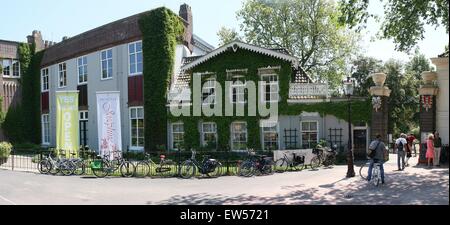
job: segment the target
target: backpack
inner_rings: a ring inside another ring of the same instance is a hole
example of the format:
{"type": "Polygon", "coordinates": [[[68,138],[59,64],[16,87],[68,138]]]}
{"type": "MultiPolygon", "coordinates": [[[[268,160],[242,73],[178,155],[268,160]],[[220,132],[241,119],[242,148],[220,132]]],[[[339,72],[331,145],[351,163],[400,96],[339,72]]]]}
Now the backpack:
{"type": "Polygon", "coordinates": [[[368,157],[371,158],[371,159],[375,157],[376,153],[376,151],[381,141],[379,141],[374,149],[369,149],[369,152],[368,157]]]}
{"type": "Polygon", "coordinates": [[[404,149],[404,145],[402,141],[400,139],[400,142],[397,146],[397,150],[399,151],[403,151],[404,149]]]}

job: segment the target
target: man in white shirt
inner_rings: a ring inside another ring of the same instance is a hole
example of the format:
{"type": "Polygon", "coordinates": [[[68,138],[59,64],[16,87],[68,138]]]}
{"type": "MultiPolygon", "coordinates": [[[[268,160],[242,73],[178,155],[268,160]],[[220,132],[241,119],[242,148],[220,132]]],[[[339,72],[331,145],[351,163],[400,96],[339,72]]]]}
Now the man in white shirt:
{"type": "Polygon", "coordinates": [[[401,171],[405,168],[405,152],[407,143],[406,138],[406,136],[403,132],[395,142],[395,148],[397,149],[397,153],[398,159],[397,157],[398,170],[401,171]],[[401,159],[401,163],[400,161],[401,159]]]}

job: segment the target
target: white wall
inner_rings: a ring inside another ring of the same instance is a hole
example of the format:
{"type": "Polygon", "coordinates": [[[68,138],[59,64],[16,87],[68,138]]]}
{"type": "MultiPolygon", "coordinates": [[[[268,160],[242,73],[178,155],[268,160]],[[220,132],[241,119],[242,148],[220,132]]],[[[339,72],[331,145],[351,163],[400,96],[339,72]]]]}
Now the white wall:
{"type": "Polygon", "coordinates": [[[448,58],[431,58],[432,62],[436,65],[436,70],[438,77],[437,84],[439,87],[439,92],[436,98],[436,128],[439,133],[442,140],[443,144],[449,144],[449,62],[448,58]]]}

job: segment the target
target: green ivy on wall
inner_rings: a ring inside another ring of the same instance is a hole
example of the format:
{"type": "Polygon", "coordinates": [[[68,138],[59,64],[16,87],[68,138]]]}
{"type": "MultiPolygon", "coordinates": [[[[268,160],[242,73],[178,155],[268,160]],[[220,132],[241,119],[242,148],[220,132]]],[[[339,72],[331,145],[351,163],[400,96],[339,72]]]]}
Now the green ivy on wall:
{"type": "Polygon", "coordinates": [[[143,37],[143,62],[144,102],[144,125],[145,147],[146,151],[155,150],[158,145],[165,145],[167,138],[167,122],[166,95],[171,76],[173,74],[175,50],[178,39],[184,33],[184,26],[179,17],[170,10],[164,7],[161,7],[150,11],[142,15],[139,20],[140,29],[143,37]]]}
{"type": "MultiPolygon", "coordinates": [[[[207,61],[199,65],[189,72],[191,75],[194,73],[210,72],[216,74],[216,80],[222,87],[222,102],[225,102],[225,92],[226,70],[239,69],[248,69],[244,79],[253,81],[257,84],[259,80],[258,68],[267,67],[281,66],[279,73],[279,86],[280,92],[279,115],[299,115],[303,112],[317,112],[323,115],[333,115],[339,119],[348,120],[347,102],[327,102],[304,104],[288,104],[289,82],[292,74],[291,63],[282,60],[245,50],[239,49],[236,52],[228,51],[207,61]]],[[[259,122],[261,118],[260,116],[247,116],[247,104],[245,110],[245,116],[222,116],[218,117],[196,116],[182,116],[178,117],[172,116],[169,111],[169,121],[173,122],[182,121],[184,124],[184,144],[186,149],[193,148],[200,149],[200,136],[199,121],[217,123],[218,143],[218,149],[225,149],[229,147],[230,139],[230,126],[232,122],[239,121],[243,121],[247,122],[248,141],[247,144],[248,148],[261,149],[261,143],[259,122]]],[[[352,122],[369,122],[371,113],[370,101],[352,101],[352,122]]],[[[224,115],[225,110],[223,106],[222,113],[224,115]]],[[[202,77],[202,82],[207,78],[202,77]]],[[[190,85],[192,91],[192,81],[190,85]]],[[[258,86],[257,93],[259,93],[258,86]]]]}
{"type": "Polygon", "coordinates": [[[18,48],[21,73],[21,77],[20,81],[22,94],[22,99],[20,104],[10,107],[6,113],[2,126],[8,139],[14,143],[32,143],[39,144],[41,135],[40,122],[40,65],[44,51],[41,51],[35,54],[35,46],[24,43],[20,43],[18,48]]]}

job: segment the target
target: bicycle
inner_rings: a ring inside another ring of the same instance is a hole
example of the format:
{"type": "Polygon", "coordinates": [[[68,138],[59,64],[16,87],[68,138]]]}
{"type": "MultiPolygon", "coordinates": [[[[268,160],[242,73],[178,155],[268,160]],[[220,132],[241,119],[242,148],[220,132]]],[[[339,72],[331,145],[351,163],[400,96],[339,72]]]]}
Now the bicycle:
{"type": "Polygon", "coordinates": [[[239,166],[239,170],[238,172],[239,176],[250,177],[254,175],[259,175],[266,174],[264,175],[272,174],[274,170],[273,167],[275,164],[271,157],[269,157],[266,155],[258,155],[253,151],[249,150],[247,159],[242,162],[239,166]]]}
{"type": "Polygon", "coordinates": [[[373,186],[378,186],[380,182],[381,178],[381,171],[380,166],[381,168],[381,163],[377,162],[375,162],[373,167],[372,172],[371,181],[370,179],[369,183],[375,185],[373,186]]]}
{"type": "Polygon", "coordinates": [[[102,158],[100,155],[96,156],[100,158],[101,159],[94,160],[91,164],[91,168],[95,176],[101,178],[105,177],[112,173],[113,173],[119,169],[120,173],[122,177],[130,177],[134,175],[135,171],[135,165],[129,161],[124,159],[121,155],[119,151],[115,151],[113,152],[113,157],[112,161],[110,158],[110,154],[105,154],[102,158]]]}
{"type": "Polygon", "coordinates": [[[67,176],[73,174],[75,169],[75,164],[71,161],[70,160],[58,157],[57,159],[52,158],[51,154],[53,154],[50,152],[47,157],[38,162],[38,170],[42,173],[49,173],[53,175],[57,175],[60,171],[62,174],[67,176]]]}
{"type": "Polygon", "coordinates": [[[158,175],[162,177],[169,177],[175,175],[176,171],[177,166],[175,162],[169,159],[168,158],[167,160],[165,155],[160,155],[160,160],[159,164],[155,163],[151,158],[149,153],[145,153],[145,160],[141,161],[136,164],[136,169],[135,176],[140,178],[153,175],[153,174],[150,173],[154,171],[156,174],[154,175],[158,175]]]}
{"type": "Polygon", "coordinates": [[[293,159],[291,160],[288,158],[286,153],[282,153],[284,154],[282,158],[278,159],[275,163],[275,171],[279,173],[285,172],[286,171],[290,168],[292,168],[295,170],[301,170],[304,168],[305,156],[297,156],[296,153],[292,153],[293,159]]]}
{"type": "Polygon", "coordinates": [[[331,149],[326,147],[323,149],[315,148],[311,151],[316,155],[311,159],[310,165],[311,169],[313,169],[317,168],[321,165],[323,165],[326,167],[333,165],[334,165],[336,158],[336,146],[334,146],[331,149]],[[323,153],[325,152],[324,150],[325,148],[327,153],[323,153]]]}
{"type": "Polygon", "coordinates": [[[197,169],[202,175],[206,175],[209,177],[217,177],[221,175],[222,173],[222,164],[218,161],[214,159],[210,158],[210,156],[208,155],[204,155],[202,160],[201,162],[197,161],[195,157],[196,155],[196,151],[191,151],[192,153],[191,158],[183,162],[180,167],[179,172],[180,177],[187,179],[192,177],[193,175],[194,177],[197,169]]]}

